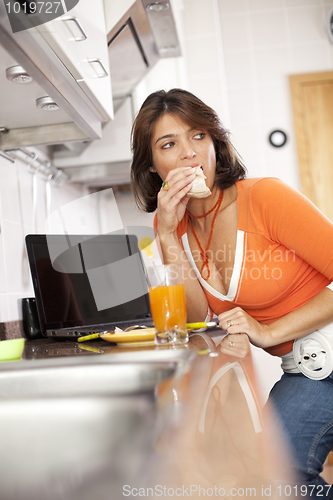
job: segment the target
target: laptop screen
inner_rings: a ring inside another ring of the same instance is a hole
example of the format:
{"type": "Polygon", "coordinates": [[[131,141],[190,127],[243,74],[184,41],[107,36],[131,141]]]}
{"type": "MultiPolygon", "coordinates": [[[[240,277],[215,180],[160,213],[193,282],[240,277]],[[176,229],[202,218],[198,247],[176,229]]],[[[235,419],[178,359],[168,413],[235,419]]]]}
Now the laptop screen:
{"type": "Polygon", "coordinates": [[[26,242],[38,312],[43,332],[49,329],[72,327],[138,319],[150,317],[150,310],[146,279],[141,254],[138,248],[136,235],[109,234],[96,236],[68,235],[27,235],[26,242]]]}

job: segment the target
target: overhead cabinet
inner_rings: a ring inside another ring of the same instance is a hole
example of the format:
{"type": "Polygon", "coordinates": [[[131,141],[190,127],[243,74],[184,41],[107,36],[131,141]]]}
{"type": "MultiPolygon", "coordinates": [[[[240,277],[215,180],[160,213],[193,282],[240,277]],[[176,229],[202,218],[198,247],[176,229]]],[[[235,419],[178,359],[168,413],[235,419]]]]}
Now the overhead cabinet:
{"type": "MultiPolygon", "coordinates": [[[[53,144],[71,141],[94,140],[102,137],[102,125],[113,118],[113,104],[103,0],[80,0],[75,7],[58,18],[41,25],[13,33],[4,5],[0,2],[0,53],[7,52],[6,60],[12,59],[13,65],[18,64],[22,66],[38,86],[42,88],[45,96],[50,96],[58,105],[66,118],[67,125],[62,130],[56,113],[40,111],[45,115],[42,127],[29,126],[24,104],[21,100],[21,118],[4,134],[0,134],[0,148],[11,147],[17,145],[53,144]],[[68,124],[71,124],[71,132],[68,136],[68,124]],[[52,134],[53,125],[56,133],[52,134]]],[[[0,123],[5,128],[7,123],[0,123]]]]}
{"type": "Polygon", "coordinates": [[[103,0],[80,0],[78,4],[66,14],[36,28],[72,75],[76,82],[89,97],[100,113],[104,122],[113,118],[113,110],[108,51],[103,0]]]}

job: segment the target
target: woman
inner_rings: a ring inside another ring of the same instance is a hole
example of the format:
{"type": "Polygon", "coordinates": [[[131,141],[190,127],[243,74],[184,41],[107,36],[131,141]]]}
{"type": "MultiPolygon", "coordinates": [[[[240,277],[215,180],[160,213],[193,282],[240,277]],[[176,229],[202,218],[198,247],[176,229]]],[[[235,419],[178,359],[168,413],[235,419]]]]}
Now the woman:
{"type": "Polygon", "coordinates": [[[179,262],[184,266],[188,321],[204,321],[217,314],[220,327],[230,333],[223,343],[229,351],[248,342],[282,357],[282,366],[286,372],[273,389],[270,397],[279,413],[295,454],[302,484],[315,486],[310,496],[333,498],[333,493],[319,475],[328,453],[333,445],[333,374],[323,380],[312,380],[301,374],[292,359],[293,341],[333,322],[333,224],[306,198],[277,179],[245,179],[245,170],[215,112],[192,94],[178,88],[168,92],[160,91],[151,94],[143,104],[134,123],[132,133],[133,158],[132,169],[132,185],[138,205],[148,212],[157,210],[155,225],[165,264],[179,262]],[[195,199],[188,195],[195,177],[195,167],[202,166],[211,195],[205,198],[195,199]]]}

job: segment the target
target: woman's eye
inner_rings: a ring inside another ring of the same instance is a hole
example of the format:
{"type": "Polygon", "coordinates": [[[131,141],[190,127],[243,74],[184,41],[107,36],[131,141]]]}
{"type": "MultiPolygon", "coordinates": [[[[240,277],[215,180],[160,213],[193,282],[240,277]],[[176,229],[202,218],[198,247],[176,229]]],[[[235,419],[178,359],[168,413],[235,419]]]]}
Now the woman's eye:
{"type": "Polygon", "coordinates": [[[170,142],[168,143],[163,145],[162,148],[163,149],[167,149],[171,148],[174,144],[174,142],[170,142]]]}
{"type": "Polygon", "coordinates": [[[204,138],[206,134],[204,133],[199,133],[195,135],[194,138],[195,139],[202,139],[204,138]]]}

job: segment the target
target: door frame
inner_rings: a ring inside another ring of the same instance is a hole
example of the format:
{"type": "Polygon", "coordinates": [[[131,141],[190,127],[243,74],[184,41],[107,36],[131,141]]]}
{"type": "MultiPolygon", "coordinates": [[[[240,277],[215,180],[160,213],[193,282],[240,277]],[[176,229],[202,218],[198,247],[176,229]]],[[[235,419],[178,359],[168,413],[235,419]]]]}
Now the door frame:
{"type": "Polygon", "coordinates": [[[314,191],[314,187],[311,181],[311,167],[310,160],[307,153],[307,142],[306,131],[304,126],[305,122],[305,117],[303,112],[302,99],[302,91],[304,86],[313,84],[314,83],[333,81],[333,71],[327,71],[323,72],[319,72],[302,74],[289,75],[289,82],[290,86],[293,112],[294,124],[298,157],[300,176],[301,186],[303,194],[313,201],[316,199],[316,195],[314,191]]]}

